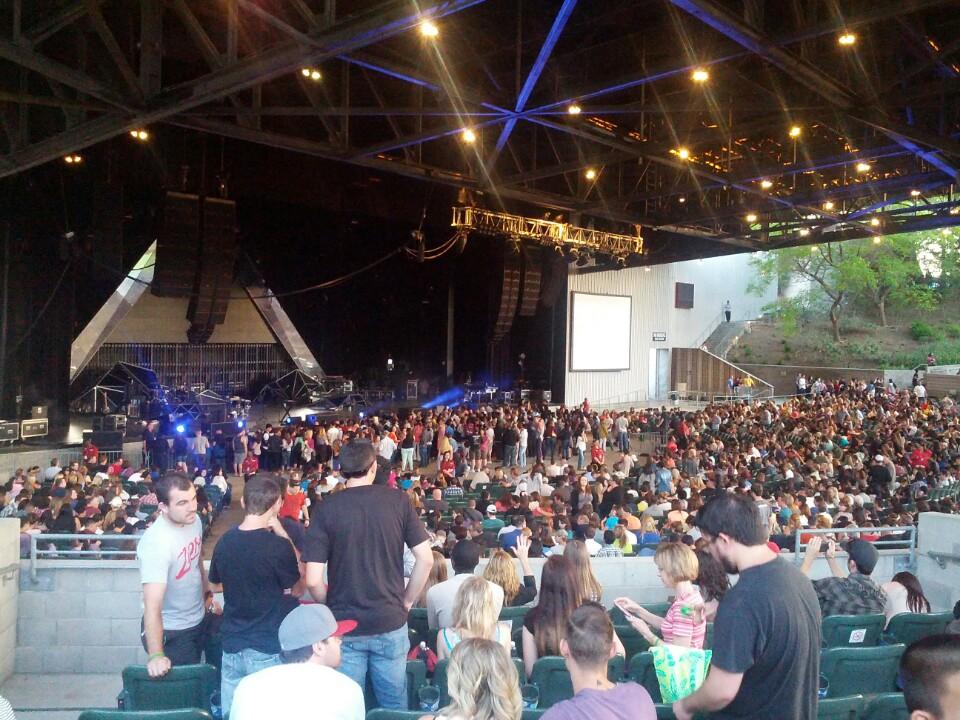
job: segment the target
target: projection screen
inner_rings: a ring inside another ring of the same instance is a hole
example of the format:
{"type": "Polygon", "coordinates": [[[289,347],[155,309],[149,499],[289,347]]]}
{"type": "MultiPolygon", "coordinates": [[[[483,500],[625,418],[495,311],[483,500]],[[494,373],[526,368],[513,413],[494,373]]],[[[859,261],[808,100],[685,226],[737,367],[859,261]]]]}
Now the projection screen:
{"type": "Polygon", "coordinates": [[[602,371],[629,370],[630,364],[632,298],[628,296],[605,295],[571,292],[570,371],[602,371]]]}

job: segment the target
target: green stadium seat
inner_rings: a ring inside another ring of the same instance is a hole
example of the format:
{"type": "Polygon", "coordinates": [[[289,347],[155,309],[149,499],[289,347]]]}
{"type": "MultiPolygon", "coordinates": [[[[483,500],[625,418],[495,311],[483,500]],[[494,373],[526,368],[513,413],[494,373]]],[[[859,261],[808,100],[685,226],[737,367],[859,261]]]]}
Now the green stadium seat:
{"type": "Polygon", "coordinates": [[[148,674],[146,666],[127,666],[122,673],[123,689],[118,700],[118,705],[122,710],[137,711],[175,710],[197,708],[209,711],[211,695],[219,689],[219,681],[216,668],[206,664],[174,666],[163,678],[151,678],[148,674]]]}
{"type": "Polygon", "coordinates": [[[633,626],[628,624],[620,625],[614,624],[614,630],[625,648],[626,656],[629,658],[639,653],[649,650],[650,645],[647,641],[633,626]]]}
{"type": "Polygon", "coordinates": [[[910,714],[907,709],[904,698],[903,693],[885,693],[876,696],[869,700],[863,715],[863,720],[908,720],[910,714]]]}
{"type": "Polygon", "coordinates": [[[108,710],[83,710],[79,716],[78,720],[212,720],[210,713],[204,710],[193,708],[186,709],[143,711],[108,710]]]}
{"type": "Polygon", "coordinates": [[[407,660],[406,667],[406,679],[408,703],[408,708],[414,709],[418,707],[419,703],[418,690],[427,683],[426,676],[426,665],[424,661],[420,660],[407,660]]]}
{"type": "Polygon", "coordinates": [[[574,694],[571,679],[563,658],[555,656],[540,657],[535,663],[530,678],[530,683],[538,686],[540,694],[539,708],[546,709],[563,700],[572,698],[574,694]]]}
{"type": "Polygon", "coordinates": [[[900,657],[905,649],[904,644],[870,647],[842,647],[824,648],[821,652],[821,673],[829,679],[829,697],[841,698],[858,694],[876,694],[896,691],[896,681],[900,657]]]}
{"type": "MultiPolygon", "coordinates": [[[[663,602],[661,603],[651,603],[641,604],[641,606],[650,612],[660,617],[664,617],[671,606],[671,602],[663,602]]],[[[628,623],[622,610],[615,605],[607,612],[613,625],[624,625],[628,623]]]]}
{"type": "Polygon", "coordinates": [[[879,644],[886,617],[882,614],[865,614],[863,615],[837,615],[825,617],[822,622],[822,641],[824,647],[842,647],[846,646],[865,647],[871,647],[879,644]]]}
{"type": "Polygon", "coordinates": [[[655,703],[660,703],[662,700],[659,684],[654,666],[653,657],[650,652],[642,652],[630,657],[627,672],[627,679],[643,686],[648,692],[655,703]]]}
{"type": "Polygon", "coordinates": [[[923,614],[913,613],[902,613],[892,617],[886,630],[886,635],[893,643],[901,643],[908,646],[918,640],[931,635],[941,634],[945,631],[947,624],[953,620],[952,612],[923,614]]]}
{"type": "Polygon", "coordinates": [[[539,720],[543,715],[546,711],[546,709],[524,709],[521,716],[521,720],[539,720]]]}
{"type": "Polygon", "coordinates": [[[430,630],[429,626],[427,608],[411,608],[408,615],[407,626],[408,624],[408,632],[411,642],[411,647],[425,641],[431,649],[436,650],[436,632],[430,630]]]}
{"type": "Polygon", "coordinates": [[[528,606],[518,606],[516,607],[503,607],[498,618],[499,621],[510,621],[512,625],[512,632],[522,629],[525,617],[531,608],[528,606]]]}
{"type": "Polygon", "coordinates": [[[864,701],[863,695],[853,695],[853,696],[819,699],[817,716],[818,720],[859,720],[862,716],[864,701]]]}
{"type": "Polygon", "coordinates": [[[367,711],[365,720],[417,720],[425,713],[420,710],[396,710],[380,708],[376,708],[367,711]]]}
{"type": "Polygon", "coordinates": [[[662,704],[658,703],[655,705],[656,711],[656,716],[658,720],[675,720],[675,715],[672,709],[672,704],[662,704]]]}
{"type": "MultiPolygon", "coordinates": [[[[434,671],[431,684],[437,687],[440,692],[440,706],[442,707],[449,703],[447,676],[447,672],[449,661],[448,657],[446,659],[439,661],[434,671]]],[[[512,658],[517,672],[518,684],[522,684],[525,682],[524,675],[524,668],[522,659],[518,658],[512,658]]]]}
{"type": "Polygon", "coordinates": [[[614,683],[623,682],[626,672],[626,661],[624,657],[619,655],[616,655],[608,661],[608,669],[607,674],[610,681],[614,683]]]}

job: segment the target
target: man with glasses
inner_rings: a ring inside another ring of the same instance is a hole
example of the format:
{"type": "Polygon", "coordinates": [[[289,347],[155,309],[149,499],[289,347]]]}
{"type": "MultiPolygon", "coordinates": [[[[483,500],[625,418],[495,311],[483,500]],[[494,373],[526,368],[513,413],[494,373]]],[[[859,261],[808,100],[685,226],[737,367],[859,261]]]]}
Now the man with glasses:
{"type": "Polygon", "coordinates": [[[723,598],[716,614],[710,672],[700,689],[673,705],[674,714],[680,720],[690,720],[695,713],[710,713],[712,719],[764,720],[776,717],[809,720],[816,719],[819,681],[819,658],[821,633],[819,604],[811,583],[797,568],[780,558],[766,545],[767,535],[757,506],[748,496],[725,493],[715,497],[700,510],[696,521],[707,544],[706,549],[730,574],[739,574],[739,581],[723,598]]]}
{"type": "Polygon", "coordinates": [[[380,707],[406,710],[406,656],[408,649],[407,614],[424,588],[433,560],[428,534],[405,493],[373,482],[377,471],[376,452],[370,442],[354,440],[343,445],[339,457],[341,474],[346,480],[346,490],[326,495],[312,516],[302,560],[306,563],[306,584],[314,600],[327,605],[336,617],[345,617],[357,620],[356,630],[343,640],[341,671],[364,688],[368,668],[380,707]],[[408,584],[404,587],[404,544],[412,550],[415,562],[408,584]],[[329,586],[324,581],[325,570],[328,574],[329,586]]]}

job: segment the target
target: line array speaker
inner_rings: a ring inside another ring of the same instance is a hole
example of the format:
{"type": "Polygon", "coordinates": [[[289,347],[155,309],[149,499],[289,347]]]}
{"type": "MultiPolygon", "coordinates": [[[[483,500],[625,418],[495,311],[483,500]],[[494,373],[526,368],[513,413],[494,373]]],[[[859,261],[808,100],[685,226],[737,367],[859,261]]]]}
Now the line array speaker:
{"type": "Polygon", "coordinates": [[[205,343],[211,336],[216,325],[224,323],[231,292],[236,251],[236,204],[232,201],[209,197],[204,199],[202,237],[196,288],[189,305],[187,318],[191,324],[188,333],[188,340],[192,343],[205,343]]]}
{"type": "Polygon", "coordinates": [[[504,256],[503,278],[499,309],[492,334],[491,341],[496,342],[508,334],[512,326],[516,312],[520,288],[520,270],[518,257],[512,254],[504,256]]]}
{"type": "Polygon", "coordinates": [[[164,297],[189,297],[193,294],[199,257],[200,221],[200,200],[198,195],[168,192],[165,199],[162,229],[158,236],[156,266],[151,291],[154,295],[164,297]]]}
{"type": "Polygon", "coordinates": [[[524,265],[523,284],[519,310],[519,315],[523,317],[529,317],[535,315],[540,294],[541,287],[542,271],[535,257],[526,254],[524,261],[524,265]]]}

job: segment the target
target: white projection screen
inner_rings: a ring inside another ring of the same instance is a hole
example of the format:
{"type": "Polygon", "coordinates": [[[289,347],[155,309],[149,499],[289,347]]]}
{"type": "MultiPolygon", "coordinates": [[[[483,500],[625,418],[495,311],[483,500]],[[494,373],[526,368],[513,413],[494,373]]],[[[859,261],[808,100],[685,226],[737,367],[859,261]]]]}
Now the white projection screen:
{"type": "Polygon", "coordinates": [[[629,370],[630,363],[632,298],[628,296],[608,295],[571,292],[570,371],[606,371],[629,370]]]}

